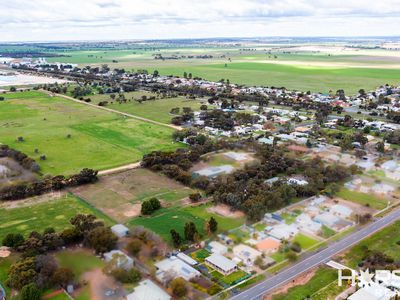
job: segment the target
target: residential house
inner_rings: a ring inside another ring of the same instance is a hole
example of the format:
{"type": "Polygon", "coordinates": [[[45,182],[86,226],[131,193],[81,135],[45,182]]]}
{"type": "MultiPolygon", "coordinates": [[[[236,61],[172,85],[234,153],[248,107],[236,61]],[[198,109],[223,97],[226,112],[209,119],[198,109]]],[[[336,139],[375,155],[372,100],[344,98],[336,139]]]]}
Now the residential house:
{"type": "Polygon", "coordinates": [[[264,253],[270,253],[278,251],[281,244],[280,240],[277,239],[272,237],[268,237],[260,241],[255,245],[258,250],[264,253]]]}
{"type": "Polygon", "coordinates": [[[127,300],[170,300],[171,296],[149,279],[148,279],[141,281],[138,286],[134,288],[133,292],[131,293],[126,296],[127,300]]]}
{"type": "Polygon", "coordinates": [[[180,259],[176,256],[172,256],[169,258],[167,258],[155,264],[156,269],[157,267],[156,275],[157,279],[164,283],[169,279],[179,277],[181,277],[187,281],[188,281],[196,277],[200,276],[200,272],[195,269],[180,259]]]}
{"type": "Polygon", "coordinates": [[[226,276],[232,273],[237,270],[237,264],[233,261],[229,259],[224,256],[215,253],[205,259],[205,263],[215,269],[219,272],[226,276]]]}
{"type": "Polygon", "coordinates": [[[112,251],[105,253],[104,254],[104,258],[106,262],[113,262],[115,268],[122,268],[128,270],[132,268],[134,264],[134,260],[130,257],[121,251],[119,250],[112,250],[112,251]]]}
{"type": "Polygon", "coordinates": [[[216,241],[211,241],[207,246],[207,250],[208,250],[212,253],[223,255],[227,253],[228,249],[226,246],[216,241]]]}
{"type": "Polygon", "coordinates": [[[259,257],[263,254],[261,252],[254,249],[248,246],[243,244],[240,244],[236,246],[232,249],[236,259],[237,257],[241,262],[247,266],[252,266],[257,257],[259,257]]]}

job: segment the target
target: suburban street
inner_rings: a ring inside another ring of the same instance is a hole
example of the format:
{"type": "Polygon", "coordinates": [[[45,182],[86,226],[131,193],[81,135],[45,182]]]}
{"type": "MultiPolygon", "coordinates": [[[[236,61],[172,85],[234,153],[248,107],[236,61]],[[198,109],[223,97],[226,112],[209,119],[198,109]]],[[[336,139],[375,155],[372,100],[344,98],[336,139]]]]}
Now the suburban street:
{"type": "Polygon", "coordinates": [[[276,275],[272,276],[252,287],[230,298],[236,300],[243,299],[262,299],[263,295],[271,292],[278,287],[290,281],[314,267],[327,262],[334,256],[339,253],[356,244],[367,237],[400,219],[400,209],[398,209],[393,212],[369,224],[357,231],[352,233],[344,238],[331,244],[326,248],[317,252],[286,269],[283,270],[276,275]]]}

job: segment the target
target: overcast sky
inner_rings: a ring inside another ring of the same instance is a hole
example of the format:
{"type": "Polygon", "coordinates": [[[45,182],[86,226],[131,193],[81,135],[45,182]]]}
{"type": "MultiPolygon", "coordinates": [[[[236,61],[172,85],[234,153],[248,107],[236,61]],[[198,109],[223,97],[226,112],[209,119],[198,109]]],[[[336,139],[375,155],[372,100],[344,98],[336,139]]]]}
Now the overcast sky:
{"type": "Polygon", "coordinates": [[[204,37],[244,37],[267,36],[381,36],[400,35],[400,0],[195,0],[0,0],[0,41],[86,40],[133,39],[199,38],[204,37]]]}

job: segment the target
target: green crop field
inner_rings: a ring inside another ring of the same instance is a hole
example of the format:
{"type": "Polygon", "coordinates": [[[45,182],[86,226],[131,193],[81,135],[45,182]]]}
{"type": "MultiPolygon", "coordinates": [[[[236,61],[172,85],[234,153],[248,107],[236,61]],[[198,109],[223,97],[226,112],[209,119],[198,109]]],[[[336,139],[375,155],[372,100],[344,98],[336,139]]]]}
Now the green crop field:
{"type": "MultiPolygon", "coordinates": [[[[114,224],[109,218],[97,211],[81,200],[68,194],[58,199],[46,201],[35,204],[34,202],[14,208],[0,208],[0,220],[2,221],[0,225],[0,241],[9,233],[20,233],[25,236],[34,230],[40,232],[49,227],[53,227],[57,231],[59,231],[72,226],[68,221],[78,213],[89,214],[93,214],[104,221],[109,225],[114,224]]],[[[40,201],[40,197],[36,200],[40,201]]]]}
{"type": "Polygon", "coordinates": [[[79,172],[83,168],[106,169],[140,160],[144,154],[154,150],[173,150],[182,145],[178,143],[173,143],[171,137],[173,129],[129,118],[63,99],[32,91],[28,92],[7,94],[5,101],[0,101],[0,143],[6,144],[25,153],[39,162],[42,174],[70,174],[79,172]],[[24,142],[18,142],[17,137],[23,137],[24,142]],[[47,160],[40,160],[40,155],[45,155],[47,160]]]}
{"type": "Polygon", "coordinates": [[[184,234],[184,225],[188,222],[194,222],[200,234],[205,236],[205,222],[212,216],[218,221],[218,231],[224,231],[243,225],[244,219],[236,219],[220,216],[206,211],[205,206],[201,206],[199,207],[187,207],[179,209],[180,208],[164,208],[158,211],[149,217],[137,217],[127,222],[127,226],[143,226],[153,231],[161,236],[165,240],[171,242],[170,230],[175,229],[183,238],[184,234]]]}
{"type": "Polygon", "coordinates": [[[113,68],[124,68],[128,70],[146,69],[150,72],[157,70],[164,75],[175,75],[182,76],[184,72],[191,73],[195,76],[211,80],[229,79],[233,83],[251,85],[257,85],[285,87],[289,89],[307,90],[325,92],[332,90],[343,89],[348,93],[356,93],[360,88],[371,89],[383,84],[397,84],[400,80],[400,74],[392,65],[399,62],[399,57],[389,51],[381,50],[346,51],[331,54],[329,49],[322,49],[320,53],[315,53],[308,51],[299,51],[291,53],[272,50],[270,55],[262,47],[258,47],[257,51],[244,52],[237,48],[187,47],[173,48],[153,50],[134,49],[130,50],[115,49],[59,52],[65,57],[48,58],[50,62],[64,62],[77,63],[81,66],[108,64],[113,68]],[[183,58],[176,60],[154,60],[154,54],[160,54],[164,56],[177,55],[213,55],[213,59],[193,59],[183,58]]]}
{"type": "Polygon", "coordinates": [[[141,96],[148,96],[146,97],[156,96],[155,94],[147,92],[130,92],[124,94],[128,102],[121,104],[111,99],[109,95],[104,95],[98,94],[90,97],[93,103],[97,103],[101,101],[108,101],[109,103],[106,107],[116,110],[163,123],[169,124],[173,116],[170,112],[172,108],[180,108],[180,113],[182,113],[182,107],[190,107],[194,111],[198,111],[202,103],[206,103],[206,100],[189,100],[182,97],[150,100],[140,103],[135,99],[140,99],[141,96]]]}

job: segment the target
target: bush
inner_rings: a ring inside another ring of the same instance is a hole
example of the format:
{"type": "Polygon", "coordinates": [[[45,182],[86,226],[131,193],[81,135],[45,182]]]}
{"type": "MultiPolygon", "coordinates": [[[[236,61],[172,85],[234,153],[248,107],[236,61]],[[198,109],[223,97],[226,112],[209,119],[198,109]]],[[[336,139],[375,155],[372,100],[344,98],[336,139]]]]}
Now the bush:
{"type": "Polygon", "coordinates": [[[174,295],[178,297],[184,297],[187,293],[186,281],[184,279],[180,278],[174,278],[176,279],[172,280],[170,286],[174,295]]]}
{"type": "Polygon", "coordinates": [[[35,284],[31,283],[32,284],[25,285],[21,290],[20,299],[23,300],[40,300],[41,298],[41,292],[40,290],[35,284]]]}
{"type": "Polygon", "coordinates": [[[24,240],[23,236],[20,234],[18,234],[8,233],[4,239],[3,238],[2,244],[7,247],[15,248],[23,244],[24,240]]]}
{"type": "Polygon", "coordinates": [[[140,272],[136,269],[133,268],[129,270],[126,270],[122,268],[116,268],[112,270],[110,274],[112,276],[118,281],[122,283],[135,283],[141,280],[141,276],[140,272]]]}
{"type": "Polygon", "coordinates": [[[134,239],[136,240],[133,240],[128,243],[126,248],[131,255],[136,256],[138,255],[140,251],[142,246],[142,242],[140,240],[134,239]]]}

